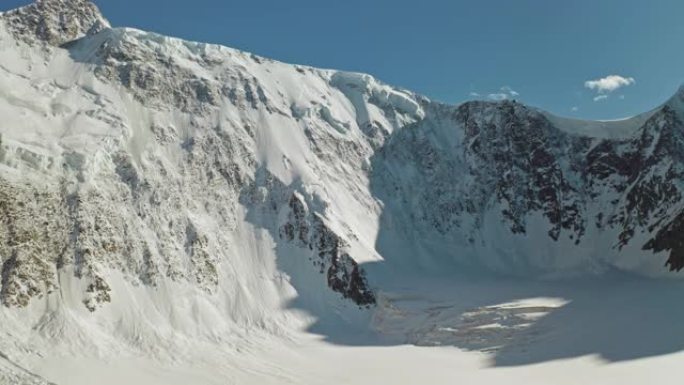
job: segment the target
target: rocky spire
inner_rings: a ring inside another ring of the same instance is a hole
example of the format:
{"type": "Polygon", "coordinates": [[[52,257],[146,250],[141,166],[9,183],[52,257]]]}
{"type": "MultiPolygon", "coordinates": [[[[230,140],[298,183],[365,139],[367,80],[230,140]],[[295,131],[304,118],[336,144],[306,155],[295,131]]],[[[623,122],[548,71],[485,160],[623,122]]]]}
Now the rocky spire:
{"type": "Polygon", "coordinates": [[[54,46],[59,46],[88,34],[95,33],[110,26],[108,22],[93,3],[87,0],[38,0],[34,3],[8,12],[1,16],[6,20],[9,29],[16,37],[29,42],[36,41],[41,41],[54,46]]]}

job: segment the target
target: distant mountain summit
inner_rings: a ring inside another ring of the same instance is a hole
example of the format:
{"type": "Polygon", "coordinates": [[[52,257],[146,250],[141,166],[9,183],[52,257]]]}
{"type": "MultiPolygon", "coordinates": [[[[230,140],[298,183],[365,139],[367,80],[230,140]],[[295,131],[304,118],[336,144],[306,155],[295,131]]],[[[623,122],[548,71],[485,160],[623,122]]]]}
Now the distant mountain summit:
{"type": "Polygon", "coordinates": [[[38,0],[33,4],[7,12],[3,16],[10,32],[17,38],[27,41],[34,39],[56,46],[75,40],[89,34],[93,34],[111,26],[101,14],[99,10],[92,2],[85,0],[38,0]]]}

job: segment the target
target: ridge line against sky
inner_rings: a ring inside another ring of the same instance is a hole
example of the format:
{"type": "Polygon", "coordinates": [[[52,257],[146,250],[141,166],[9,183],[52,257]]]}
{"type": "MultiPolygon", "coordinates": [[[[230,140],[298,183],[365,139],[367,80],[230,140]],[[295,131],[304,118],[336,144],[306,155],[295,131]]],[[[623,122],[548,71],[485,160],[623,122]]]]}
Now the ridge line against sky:
{"type": "MultiPolygon", "coordinates": [[[[616,119],[649,111],[672,96],[684,80],[684,50],[678,49],[684,30],[680,15],[684,14],[684,2],[672,0],[621,0],[554,2],[546,0],[493,0],[488,2],[433,0],[424,0],[419,7],[409,0],[346,1],[294,0],[287,2],[264,0],[237,3],[212,0],[178,1],[147,0],[143,2],[128,0],[94,0],[114,26],[127,26],[190,40],[221,44],[285,62],[368,73],[387,83],[403,87],[443,102],[454,104],[473,99],[515,99],[559,115],[590,119],[616,119]]],[[[26,0],[4,0],[0,7],[3,11],[30,3],[26,0]]]]}

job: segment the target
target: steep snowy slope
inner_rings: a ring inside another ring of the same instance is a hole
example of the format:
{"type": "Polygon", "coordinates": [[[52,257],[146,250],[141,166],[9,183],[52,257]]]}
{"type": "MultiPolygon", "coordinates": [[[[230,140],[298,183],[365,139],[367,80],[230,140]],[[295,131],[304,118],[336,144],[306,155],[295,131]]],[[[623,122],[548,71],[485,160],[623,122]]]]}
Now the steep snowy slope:
{"type": "MultiPolygon", "coordinates": [[[[456,107],[428,107],[427,118],[398,131],[373,157],[373,194],[385,203],[389,223],[381,223],[380,229],[402,229],[406,237],[391,236],[381,247],[395,248],[397,238],[408,242],[397,249],[416,255],[449,255],[465,263],[484,264],[501,271],[525,274],[557,274],[618,268],[649,275],[663,275],[663,257],[652,253],[672,249],[666,263],[672,271],[683,268],[681,255],[674,240],[681,211],[682,129],[681,92],[652,113],[620,122],[622,132],[597,129],[592,137],[572,130],[589,124],[555,125],[559,120],[515,102],[488,103],[472,102],[456,107]],[[437,253],[421,251],[421,248],[440,247],[437,253]]],[[[595,128],[608,126],[596,122],[595,128]]]]}
{"type": "Polygon", "coordinates": [[[41,354],[112,356],[134,351],[174,359],[191,344],[249,350],[275,335],[284,338],[327,317],[358,331],[368,324],[386,286],[413,277],[417,282],[470,268],[532,278],[603,273],[616,269],[644,275],[675,277],[684,264],[684,250],[678,238],[684,229],[682,189],[684,91],[648,114],[615,123],[582,123],[559,118],[515,102],[473,102],[451,107],[382,83],[367,75],[289,65],[220,46],[189,42],[127,28],[112,28],[94,5],[84,0],[45,0],[0,15],[0,262],[2,266],[0,324],[0,373],[39,382],[23,369],[41,354]]]}

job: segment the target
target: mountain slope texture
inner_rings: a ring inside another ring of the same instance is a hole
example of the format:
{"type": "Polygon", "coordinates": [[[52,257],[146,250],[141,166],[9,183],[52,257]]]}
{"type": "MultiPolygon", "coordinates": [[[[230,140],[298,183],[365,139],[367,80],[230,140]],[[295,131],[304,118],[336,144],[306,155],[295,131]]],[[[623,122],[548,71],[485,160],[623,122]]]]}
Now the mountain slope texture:
{"type": "MultiPolygon", "coordinates": [[[[679,278],[684,259],[684,89],[649,113],[621,121],[589,122],[561,118],[514,101],[444,104],[381,82],[368,75],[285,64],[221,46],[190,42],[127,28],[112,28],[94,5],[84,0],[44,0],[0,15],[0,377],[0,383],[47,384],[32,368],[41,357],[151,357],[162,362],[190,361],[193,349],[223,349],[214,356],[241,366],[239,355],[253,356],[270,339],[292,340],[299,331],[329,322],[363,338],[365,327],[387,313],[390,288],[463,273],[547,280],[627,274],[652,278],[679,278]]],[[[253,372],[272,371],[265,362],[253,372]]]]}

